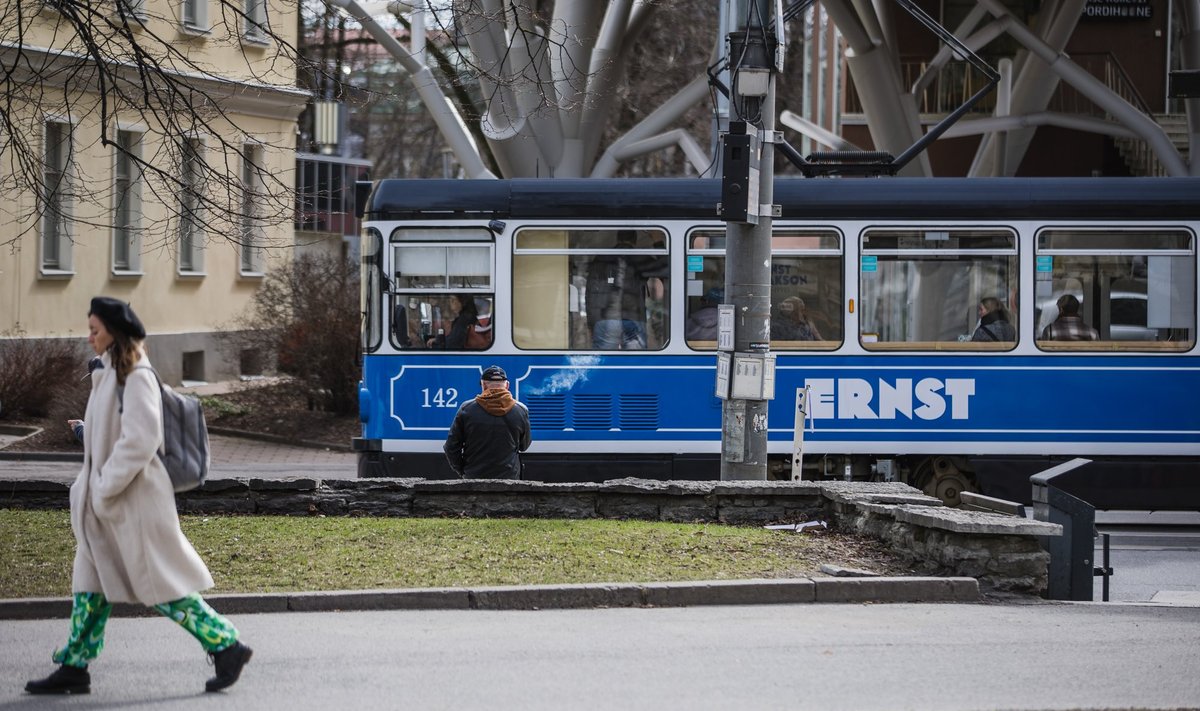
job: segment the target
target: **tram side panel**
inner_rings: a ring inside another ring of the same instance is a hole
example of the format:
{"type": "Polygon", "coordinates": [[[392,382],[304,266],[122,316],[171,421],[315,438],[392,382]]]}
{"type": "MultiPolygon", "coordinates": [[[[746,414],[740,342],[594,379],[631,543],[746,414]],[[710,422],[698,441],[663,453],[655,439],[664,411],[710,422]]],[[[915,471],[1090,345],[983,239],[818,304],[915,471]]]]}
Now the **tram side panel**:
{"type": "MultiPolygon", "coordinates": [[[[1200,369],[1193,358],[1160,359],[1151,367],[1147,358],[1006,357],[999,365],[994,357],[919,358],[881,355],[838,359],[781,356],[777,374],[777,398],[769,406],[771,453],[789,453],[795,424],[792,393],[806,386],[811,393],[804,445],[808,455],[845,454],[882,458],[913,456],[964,456],[984,463],[985,492],[1023,499],[1020,486],[1026,467],[1041,467],[1038,458],[1083,456],[1134,459],[1160,457],[1200,458],[1200,413],[1183,399],[1146,397],[1146,393],[1200,393],[1200,369]]],[[[527,456],[527,478],[548,481],[591,481],[623,477],[704,479],[717,477],[721,430],[720,402],[713,393],[715,372],[713,355],[686,357],[653,354],[621,357],[586,356],[462,358],[399,356],[367,357],[364,382],[372,397],[364,433],[390,463],[379,474],[394,476],[449,476],[440,448],[457,408],[478,392],[481,369],[495,361],[509,372],[515,395],[530,408],[534,445],[527,456]]]]}

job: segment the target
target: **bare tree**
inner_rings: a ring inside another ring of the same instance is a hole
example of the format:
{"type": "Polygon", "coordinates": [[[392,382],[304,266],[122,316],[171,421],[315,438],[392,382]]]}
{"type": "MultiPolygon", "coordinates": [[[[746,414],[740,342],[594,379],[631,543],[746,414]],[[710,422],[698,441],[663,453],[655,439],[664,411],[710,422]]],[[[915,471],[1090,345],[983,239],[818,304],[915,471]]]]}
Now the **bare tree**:
{"type": "Polygon", "coordinates": [[[270,269],[246,311],[221,332],[226,346],[233,354],[251,350],[268,359],[279,372],[292,376],[314,408],[341,414],[353,413],[358,405],[358,380],[361,376],[359,357],[358,265],[356,261],[320,254],[306,254],[270,269]]]}
{"type": "Polygon", "coordinates": [[[85,226],[111,228],[115,187],[105,176],[47,170],[44,151],[63,150],[62,163],[82,172],[74,156],[96,146],[42,136],[46,116],[63,116],[99,124],[98,144],[124,157],[137,172],[148,198],[167,208],[141,225],[145,247],[171,245],[186,229],[195,228],[242,243],[246,218],[272,225],[292,220],[293,203],[291,179],[266,165],[265,151],[292,149],[291,132],[264,141],[229,104],[283,97],[301,105],[307,96],[295,88],[296,49],[286,36],[271,30],[273,18],[270,2],[250,3],[219,0],[210,5],[204,39],[206,50],[246,59],[235,70],[237,81],[216,72],[194,45],[177,37],[179,3],[132,0],[104,3],[87,0],[0,0],[0,189],[5,195],[37,195],[34,213],[8,200],[2,207],[6,224],[20,226],[0,236],[0,243],[13,245],[59,208],[48,196],[65,197],[83,207],[65,218],[85,226]],[[116,139],[119,124],[138,124],[143,140],[133,147],[116,139]],[[251,135],[266,150],[247,155],[243,143],[251,135]],[[268,50],[258,55],[242,47],[247,38],[268,50]],[[196,149],[199,135],[206,141],[203,152],[196,149]],[[254,176],[247,176],[242,164],[246,162],[254,176]],[[251,177],[255,189],[247,190],[247,177],[251,177]]]}

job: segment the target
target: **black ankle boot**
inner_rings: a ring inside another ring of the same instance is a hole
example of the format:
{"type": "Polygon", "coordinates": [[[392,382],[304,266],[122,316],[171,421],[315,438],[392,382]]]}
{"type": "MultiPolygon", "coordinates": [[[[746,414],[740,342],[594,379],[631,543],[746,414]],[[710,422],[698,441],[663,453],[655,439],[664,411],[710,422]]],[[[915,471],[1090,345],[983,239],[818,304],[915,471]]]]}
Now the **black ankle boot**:
{"type": "Polygon", "coordinates": [[[62,665],[47,677],[43,679],[29,681],[25,687],[25,691],[31,694],[90,694],[90,675],[86,668],[75,667],[62,665]]]}
{"type": "Polygon", "coordinates": [[[216,676],[208,680],[205,687],[207,692],[215,692],[233,685],[239,678],[242,668],[250,659],[252,655],[252,649],[238,641],[233,646],[209,655],[212,659],[215,667],[216,676]]]}

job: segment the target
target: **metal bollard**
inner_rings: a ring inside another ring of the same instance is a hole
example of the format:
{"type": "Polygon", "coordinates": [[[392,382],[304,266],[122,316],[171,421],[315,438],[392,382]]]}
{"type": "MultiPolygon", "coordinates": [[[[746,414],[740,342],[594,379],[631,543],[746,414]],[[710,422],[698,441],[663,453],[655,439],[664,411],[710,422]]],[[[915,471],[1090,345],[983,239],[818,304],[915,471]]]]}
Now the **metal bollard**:
{"type": "Polygon", "coordinates": [[[1103,559],[1102,566],[1094,568],[1093,575],[1102,577],[1102,601],[1109,602],[1109,579],[1114,573],[1113,569],[1110,564],[1110,534],[1104,533],[1100,534],[1102,538],[1102,551],[1103,559]]]}

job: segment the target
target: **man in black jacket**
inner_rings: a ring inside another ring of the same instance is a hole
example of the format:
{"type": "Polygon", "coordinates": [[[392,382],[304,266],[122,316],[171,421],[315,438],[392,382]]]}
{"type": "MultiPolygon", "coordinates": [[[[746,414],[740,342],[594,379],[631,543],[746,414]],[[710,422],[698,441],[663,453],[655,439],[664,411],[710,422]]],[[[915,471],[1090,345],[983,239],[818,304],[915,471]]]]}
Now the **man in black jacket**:
{"type": "Polygon", "coordinates": [[[458,410],[443,448],[451,469],[462,478],[519,479],[521,475],[520,453],[531,445],[531,434],[527,408],[511,396],[506,372],[498,366],[492,366],[483,371],[481,379],[482,392],[472,400],[465,403],[458,410]]]}

